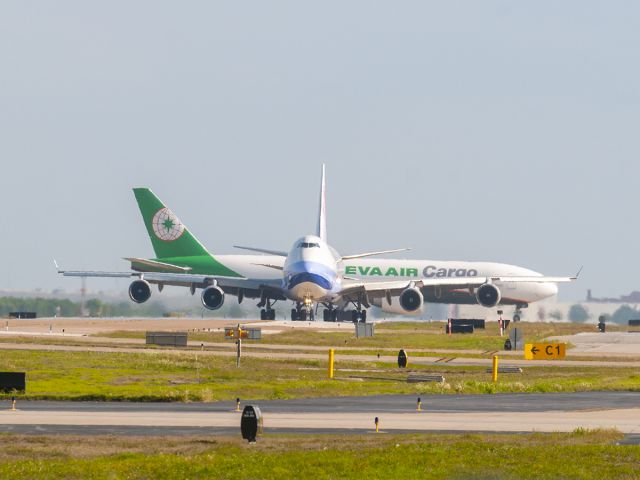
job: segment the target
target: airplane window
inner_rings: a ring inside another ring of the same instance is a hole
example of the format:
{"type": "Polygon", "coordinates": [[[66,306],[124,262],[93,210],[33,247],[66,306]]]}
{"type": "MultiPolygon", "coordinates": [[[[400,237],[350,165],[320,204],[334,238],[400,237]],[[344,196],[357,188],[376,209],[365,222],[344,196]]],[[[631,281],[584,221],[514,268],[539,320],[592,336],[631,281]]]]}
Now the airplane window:
{"type": "Polygon", "coordinates": [[[302,248],[318,248],[320,247],[318,243],[310,243],[304,242],[299,245],[302,248]]]}

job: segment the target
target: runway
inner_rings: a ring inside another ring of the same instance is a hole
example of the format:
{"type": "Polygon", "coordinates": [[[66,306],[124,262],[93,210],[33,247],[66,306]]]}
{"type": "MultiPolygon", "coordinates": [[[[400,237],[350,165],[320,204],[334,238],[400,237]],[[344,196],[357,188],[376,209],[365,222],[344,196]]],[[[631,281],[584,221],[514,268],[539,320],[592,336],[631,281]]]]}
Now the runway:
{"type": "MultiPolygon", "coordinates": [[[[297,400],[241,401],[242,405],[247,404],[258,405],[264,414],[265,433],[364,433],[374,431],[373,419],[378,416],[382,432],[569,432],[576,429],[615,428],[630,436],[631,442],[640,438],[640,392],[587,392],[562,394],[437,395],[422,396],[422,411],[417,411],[417,396],[391,395],[297,400]]],[[[239,430],[240,414],[235,411],[235,402],[203,403],[170,403],[28,402],[20,402],[17,412],[6,408],[0,411],[0,431],[22,433],[158,435],[237,434],[239,430]]]]}

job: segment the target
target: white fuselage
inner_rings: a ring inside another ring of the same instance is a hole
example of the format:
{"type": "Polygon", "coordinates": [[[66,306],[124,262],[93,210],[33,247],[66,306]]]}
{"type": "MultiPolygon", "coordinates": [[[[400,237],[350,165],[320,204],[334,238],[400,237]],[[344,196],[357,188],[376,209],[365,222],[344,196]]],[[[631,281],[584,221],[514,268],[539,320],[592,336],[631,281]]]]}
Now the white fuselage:
{"type": "MultiPolygon", "coordinates": [[[[336,265],[336,277],[333,276],[331,266],[335,264],[337,256],[328,245],[319,250],[315,247],[298,250],[295,246],[304,240],[300,239],[294,246],[288,257],[269,255],[219,255],[215,257],[225,265],[244,276],[263,279],[267,282],[273,283],[286,282],[287,277],[302,273],[318,274],[314,281],[302,281],[288,289],[290,299],[303,302],[307,299],[315,301],[333,297],[332,291],[342,275],[369,281],[407,280],[424,278],[514,276],[541,276],[540,273],[521,267],[502,263],[457,261],[390,259],[358,259],[341,262],[336,265]],[[283,271],[263,266],[267,264],[282,267],[283,271]]],[[[547,298],[557,294],[558,288],[556,283],[496,282],[502,293],[501,304],[527,304],[547,298]]],[[[432,295],[425,295],[425,301],[437,303],[475,303],[472,296],[459,291],[447,292],[437,289],[433,289],[432,295]]],[[[306,243],[321,243],[313,240],[306,243]]],[[[318,238],[310,236],[302,238],[318,238]]]]}

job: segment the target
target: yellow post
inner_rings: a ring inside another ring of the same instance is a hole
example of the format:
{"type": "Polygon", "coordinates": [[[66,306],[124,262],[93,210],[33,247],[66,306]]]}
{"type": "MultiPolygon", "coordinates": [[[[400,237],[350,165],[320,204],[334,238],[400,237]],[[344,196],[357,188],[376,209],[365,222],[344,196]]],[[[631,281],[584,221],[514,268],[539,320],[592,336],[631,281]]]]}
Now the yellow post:
{"type": "Polygon", "coordinates": [[[419,397],[417,401],[417,411],[421,411],[421,398],[419,397]]]}
{"type": "Polygon", "coordinates": [[[14,411],[16,411],[16,401],[15,397],[12,397],[12,406],[11,410],[14,411]]]}
{"type": "Polygon", "coordinates": [[[493,358],[492,378],[492,382],[496,383],[498,379],[498,355],[494,355],[493,358]]]}
{"type": "Polygon", "coordinates": [[[240,398],[237,398],[236,401],[236,411],[239,412],[240,412],[240,398]]]}
{"type": "Polygon", "coordinates": [[[334,376],[334,349],[329,349],[329,357],[328,376],[331,380],[334,376]]]}
{"type": "Polygon", "coordinates": [[[374,421],[375,425],[375,429],[376,433],[379,433],[379,418],[377,417],[375,417],[374,421]]]}

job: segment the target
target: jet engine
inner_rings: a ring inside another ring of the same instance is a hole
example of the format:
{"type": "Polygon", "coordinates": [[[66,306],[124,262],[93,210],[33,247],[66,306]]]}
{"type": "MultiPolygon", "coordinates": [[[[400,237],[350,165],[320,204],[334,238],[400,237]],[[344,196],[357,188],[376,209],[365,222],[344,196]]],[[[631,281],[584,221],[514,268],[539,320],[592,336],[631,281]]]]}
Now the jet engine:
{"type": "Polygon", "coordinates": [[[130,284],[129,289],[129,295],[130,299],[136,303],[143,303],[147,301],[151,295],[151,291],[149,283],[144,280],[135,280],[130,284]]]}
{"type": "Polygon", "coordinates": [[[216,286],[209,286],[203,290],[201,297],[201,301],[204,307],[211,310],[216,310],[223,306],[225,296],[223,291],[220,287],[216,286]]]}
{"type": "Polygon", "coordinates": [[[373,298],[370,300],[372,305],[380,308],[383,312],[392,314],[409,315],[419,315],[423,313],[423,305],[419,309],[412,311],[408,311],[403,308],[399,303],[398,299],[393,299],[390,304],[385,296],[381,298],[373,298]]]}
{"type": "Polygon", "coordinates": [[[477,288],[476,293],[476,298],[478,303],[483,306],[490,308],[495,306],[500,303],[501,297],[501,292],[494,284],[486,283],[477,288]]]}
{"type": "Polygon", "coordinates": [[[399,304],[405,311],[410,313],[415,312],[421,308],[423,304],[424,299],[422,293],[418,288],[413,287],[411,288],[406,288],[399,296],[399,304]]]}

